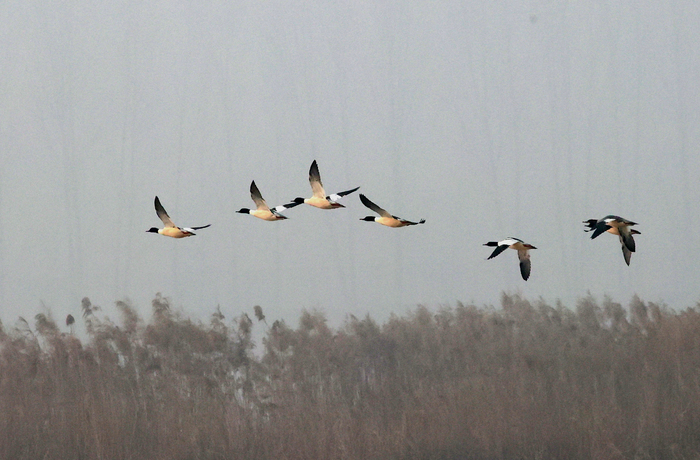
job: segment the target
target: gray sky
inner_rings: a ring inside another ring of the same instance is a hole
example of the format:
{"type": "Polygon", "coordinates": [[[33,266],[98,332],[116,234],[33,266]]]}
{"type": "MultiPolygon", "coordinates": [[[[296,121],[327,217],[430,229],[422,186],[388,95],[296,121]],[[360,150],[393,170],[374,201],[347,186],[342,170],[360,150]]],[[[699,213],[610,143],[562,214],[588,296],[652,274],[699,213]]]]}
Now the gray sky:
{"type": "Polygon", "coordinates": [[[436,307],[458,301],[497,304],[502,290],[571,306],[588,292],[626,303],[633,294],[680,309],[698,302],[698,235],[700,191],[700,4],[693,1],[641,2],[505,1],[269,2],[247,1],[110,1],[76,2],[10,0],[0,4],[0,315],[5,323],[49,308],[57,319],[78,311],[84,295],[115,317],[114,301],[129,298],[145,316],[157,291],[194,317],[207,317],[219,305],[226,316],[261,305],[268,317],[296,321],[301,308],[320,308],[336,323],[350,313],[383,319],[419,304],[436,307]],[[286,212],[289,221],[269,223],[234,211],[253,205],[247,190],[252,179],[272,206],[309,193],[308,167],[316,158],[328,193],[356,187],[390,212],[409,219],[427,219],[423,226],[393,229],[358,220],[370,213],[353,193],[342,201],[348,209],[323,211],[303,205],[286,212]],[[614,213],[638,222],[637,250],[627,268],[617,238],[606,234],[591,242],[580,221],[614,213]],[[514,250],[486,262],[491,249],[481,244],[514,235],[540,248],[532,252],[532,277],[521,280],[514,250]],[[190,239],[176,240],[144,232],[160,224],[152,204],[157,194],[178,226],[213,224],[190,239]]]}

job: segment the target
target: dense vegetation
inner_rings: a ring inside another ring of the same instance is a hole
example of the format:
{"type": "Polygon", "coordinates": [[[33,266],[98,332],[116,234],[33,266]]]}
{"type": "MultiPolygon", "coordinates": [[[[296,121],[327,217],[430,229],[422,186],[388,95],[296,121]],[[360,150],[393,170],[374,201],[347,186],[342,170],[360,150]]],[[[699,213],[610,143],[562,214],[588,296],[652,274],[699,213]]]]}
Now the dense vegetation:
{"type": "Polygon", "coordinates": [[[9,459],[428,459],[591,459],[698,458],[700,454],[700,311],[696,307],[677,312],[633,297],[627,309],[609,299],[582,298],[574,310],[503,294],[500,309],[459,305],[434,312],[420,306],[404,317],[394,316],[384,324],[351,316],[337,331],[329,327],[320,312],[303,312],[296,328],[266,318],[259,307],[228,322],[218,309],[207,324],[196,323],[171,309],[167,298],[155,297],[152,317],[147,324],[124,301],[116,304],[123,317],[119,325],[110,322],[85,298],[81,317],[89,338],[84,343],[45,314],[36,315],[33,327],[21,319],[14,328],[0,328],[0,458],[9,459]],[[253,351],[253,328],[265,330],[261,349],[253,351]]]}

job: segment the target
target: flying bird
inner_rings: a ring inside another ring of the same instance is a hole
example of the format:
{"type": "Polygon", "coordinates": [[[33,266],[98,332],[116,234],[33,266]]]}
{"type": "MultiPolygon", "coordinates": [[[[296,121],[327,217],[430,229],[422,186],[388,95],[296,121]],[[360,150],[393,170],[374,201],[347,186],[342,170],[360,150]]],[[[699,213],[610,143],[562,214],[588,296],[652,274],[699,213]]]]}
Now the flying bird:
{"type": "Polygon", "coordinates": [[[248,208],[242,208],[235,212],[249,214],[255,217],[268,221],[274,221],[287,219],[287,217],[279,213],[285,210],[292,208],[301,203],[294,202],[272,208],[267,205],[254,181],[252,181],[250,187],[251,197],[257,207],[254,211],[248,208]]]}
{"type": "Polygon", "coordinates": [[[314,160],[311,165],[309,172],[309,180],[313,194],[311,198],[307,198],[297,197],[292,201],[296,204],[300,204],[305,203],[321,209],[332,209],[346,207],[337,202],[339,199],[349,194],[354,192],[360,188],[359,186],[350,190],[329,195],[326,194],[322,184],[318,167],[316,160],[314,160]]]}
{"type": "Polygon", "coordinates": [[[170,218],[160,202],[159,198],[156,196],[154,201],[156,213],[162,221],[165,227],[161,229],[154,227],[150,228],[147,232],[156,233],[174,238],[182,238],[195,235],[194,230],[197,230],[209,227],[211,224],[203,226],[189,228],[185,227],[181,228],[176,226],[170,218]]]}
{"type": "Polygon", "coordinates": [[[386,226],[395,228],[426,223],[424,218],[417,222],[413,222],[394,216],[368,199],[364,194],[360,194],[360,200],[366,207],[379,214],[379,217],[372,216],[368,216],[359,220],[368,221],[372,221],[386,226]]]}
{"type": "Polygon", "coordinates": [[[603,233],[607,232],[619,236],[624,259],[627,265],[630,266],[632,252],[635,252],[636,248],[635,242],[633,236],[635,234],[641,234],[638,230],[628,228],[638,224],[618,216],[608,215],[601,219],[591,219],[582,222],[588,227],[583,230],[587,232],[594,231],[590,239],[594,239],[603,233]]]}
{"type": "Polygon", "coordinates": [[[520,270],[523,279],[527,281],[530,275],[531,267],[530,256],[528,251],[531,249],[537,249],[537,248],[517,238],[511,237],[504,240],[496,242],[490,242],[483,244],[486,246],[495,246],[496,248],[488,258],[487,261],[497,256],[504,251],[509,248],[517,250],[520,263],[520,270]]]}

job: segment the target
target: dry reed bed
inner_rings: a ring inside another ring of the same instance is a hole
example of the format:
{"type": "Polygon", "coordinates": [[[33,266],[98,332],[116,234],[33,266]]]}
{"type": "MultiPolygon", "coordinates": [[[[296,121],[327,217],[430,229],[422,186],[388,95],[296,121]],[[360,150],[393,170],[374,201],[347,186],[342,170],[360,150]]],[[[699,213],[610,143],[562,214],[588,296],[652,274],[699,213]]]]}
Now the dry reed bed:
{"type": "Polygon", "coordinates": [[[89,338],[83,343],[44,314],[37,315],[32,326],[22,319],[11,329],[0,327],[0,458],[15,459],[430,459],[589,459],[700,458],[700,314],[695,307],[677,312],[633,297],[627,309],[607,298],[600,303],[590,296],[580,300],[574,310],[503,294],[500,309],[460,305],[434,312],[420,306],[404,317],[394,316],[384,324],[351,316],[339,330],[330,329],[321,313],[304,311],[295,329],[277,320],[269,326],[259,306],[252,320],[246,313],[228,322],[218,309],[207,324],[196,323],[171,310],[167,299],[158,295],[153,301],[153,318],[145,324],[127,303],[117,302],[123,321],[118,325],[108,321],[87,298],[82,303],[83,322],[89,338]],[[264,329],[263,350],[253,353],[252,329],[264,329]]]}

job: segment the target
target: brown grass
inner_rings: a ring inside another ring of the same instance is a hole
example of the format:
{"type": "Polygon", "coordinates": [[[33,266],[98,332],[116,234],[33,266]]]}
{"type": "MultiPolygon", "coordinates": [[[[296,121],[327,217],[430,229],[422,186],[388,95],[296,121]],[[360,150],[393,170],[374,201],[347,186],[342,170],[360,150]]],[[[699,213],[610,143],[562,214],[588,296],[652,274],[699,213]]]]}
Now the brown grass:
{"type": "Polygon", "coordinates": [[[119,326],[103,318],[100,309],[84,298],[82,319],[89,336],[85,343],[60,329],[49,315],[37,314],[32,327],[21,319],[13,329],[0,327],[0,458],[15,459],[638,459],[700,459],[700,312],[694,307],[678,312],[634,297],[627,308],[609,299],[582,298],[573,310],[504,294],[499,309],[460,305],[443,308],[436,313],[420,306],[404,317],[394,316],[384,324],[351,316],[339,330],[331,329],[320,312],[305,311],[295,329],[272,319],[269,328],[261,307],[254,307],[255,322],[246,314],[228,321],[217,308],[208,325],[194,322],[171,310],[168,299],[156,295],[151,320],[146,324],[128,303],[116,303],[123,320],[119,326]],[[267,331],[259,352],[253,354],[255,327],[267,331]]]}

